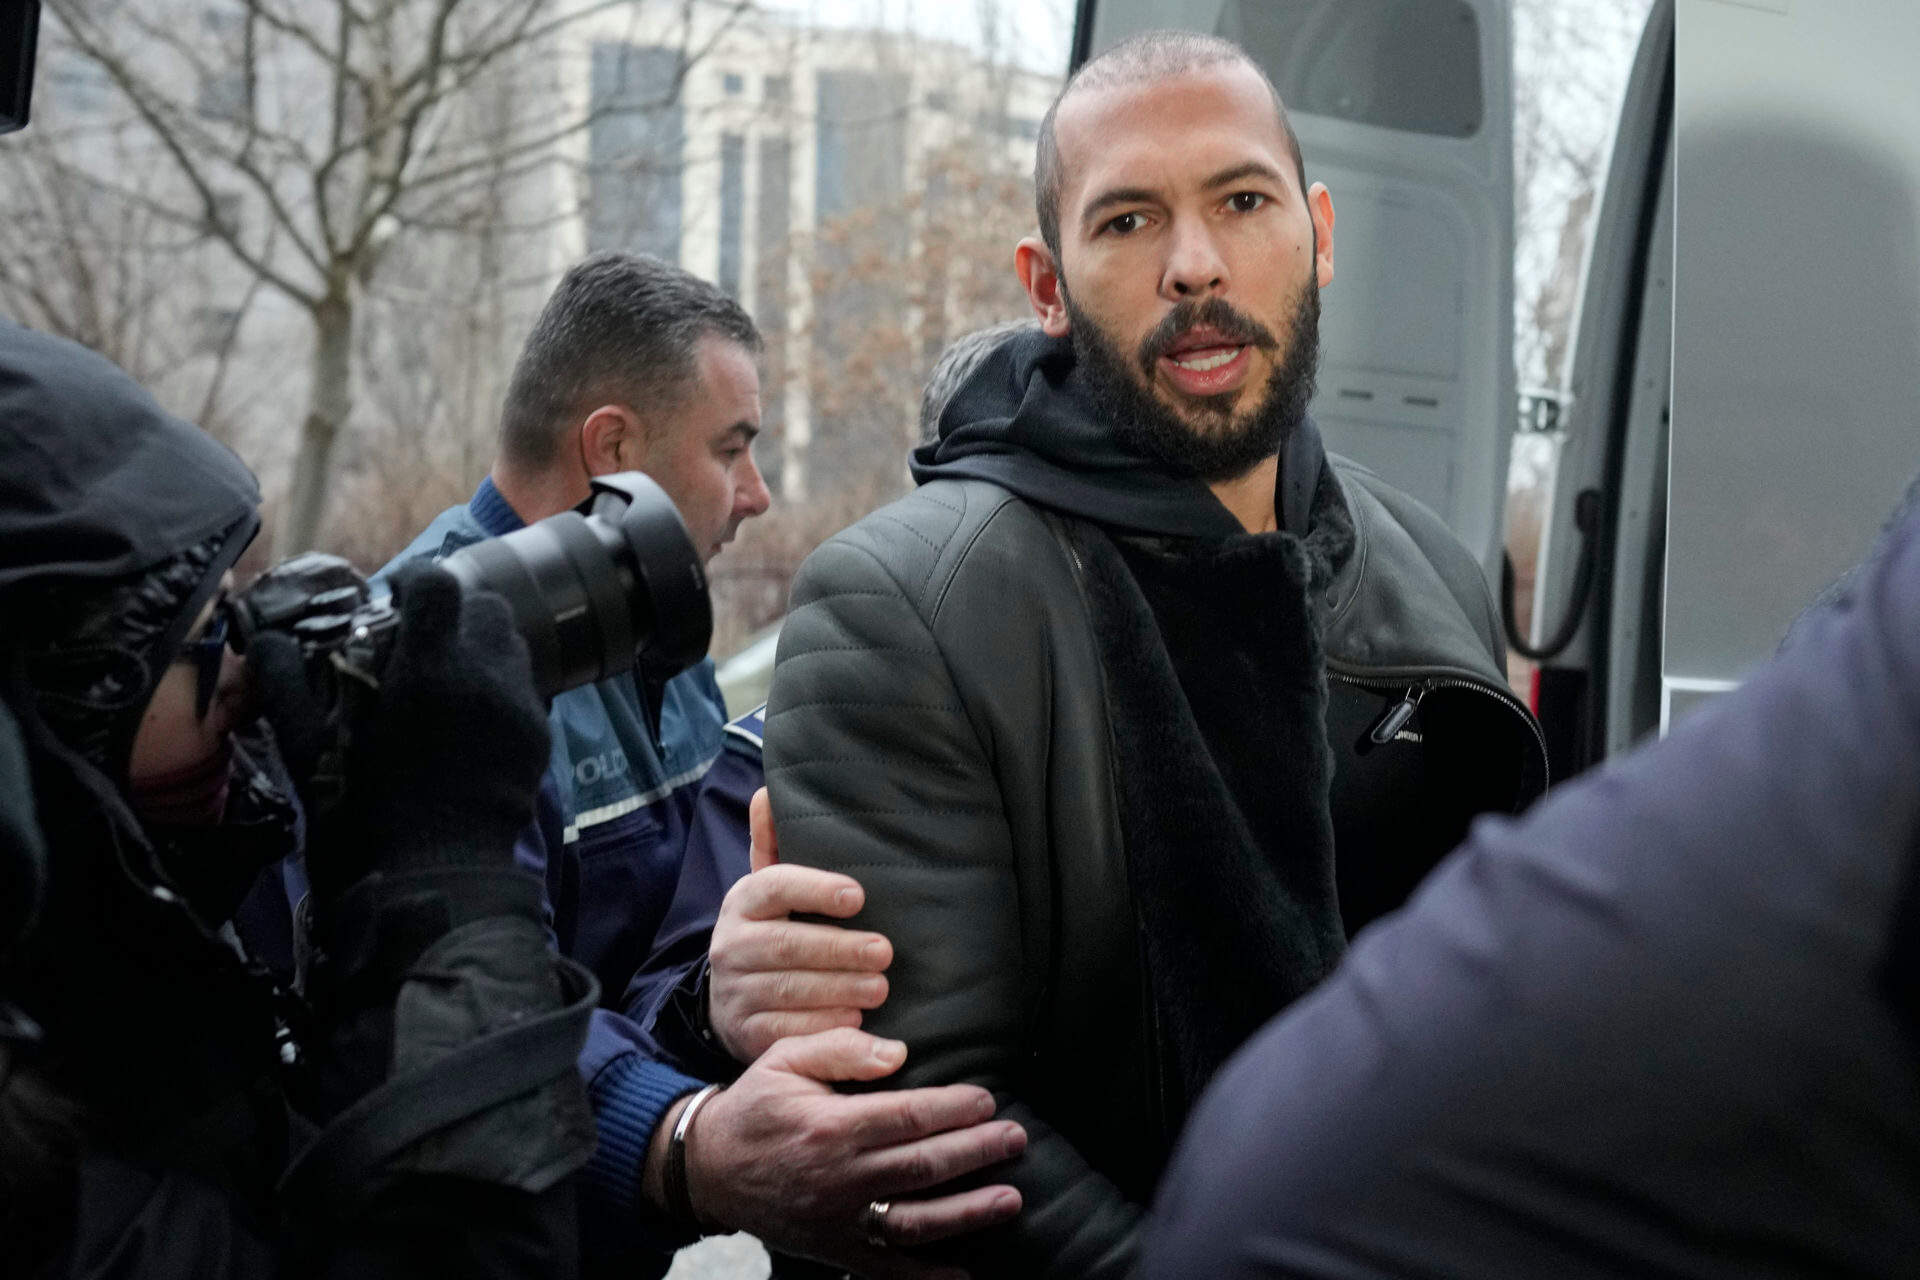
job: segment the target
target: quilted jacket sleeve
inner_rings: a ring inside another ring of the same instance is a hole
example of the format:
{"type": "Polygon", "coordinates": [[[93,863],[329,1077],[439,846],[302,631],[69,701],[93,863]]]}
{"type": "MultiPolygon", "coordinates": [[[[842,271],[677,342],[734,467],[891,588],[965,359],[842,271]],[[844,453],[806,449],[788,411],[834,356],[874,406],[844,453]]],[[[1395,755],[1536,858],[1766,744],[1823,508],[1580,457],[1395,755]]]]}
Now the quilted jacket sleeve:
{"type": "Polygon", "coordinates": [[[909,1060],[889,1087],[968,1082],[988,1087],[1001,1100],[1001,1114],[1028,1127],[1027,1154],[992,1174],[1021,1188],[1026,1208],[1014,1224],[958,1242],[954,1259],[977,1275],[1113,1278],[1129,1274],[1142,1212],[1044,1121],[1023,1096],[1022,1070],[1034,1060],[1030,1032],[1046,973],[1047,868],[1020,833],[1030,824],[1008,807],[1032,810],[1034,760],[1044,754],[1048,645],[1045,601],[1021,598],[1025,576],[995,561],[995,541],[976,513],[951,508],[923,493],[870,517],[816,551],[797,578],[772,690],[766,740],[769,781],[783,860],[846,872],[864,883],[868,906],[856,923],[888,935],[896,945],[889,1000],[866,1025],[909,1044],[909,1060]],[[978,590],[955,590],[955,577],[985,572],[1008,585],[993,617],[980,617],[978,590]],[[964,619],[942,612],[964,601],[964,619]]]}

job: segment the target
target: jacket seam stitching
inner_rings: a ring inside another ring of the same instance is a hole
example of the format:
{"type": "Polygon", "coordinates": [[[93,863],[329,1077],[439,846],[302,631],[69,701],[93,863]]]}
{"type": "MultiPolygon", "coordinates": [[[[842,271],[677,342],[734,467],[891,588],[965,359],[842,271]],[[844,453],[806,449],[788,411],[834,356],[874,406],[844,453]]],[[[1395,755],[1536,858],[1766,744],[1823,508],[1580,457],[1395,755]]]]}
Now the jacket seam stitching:
{"type": "Polygon", "coordinates": [[[1000,503],[982,521],[953,559],[953,565],[928,616],[928,628],[931,632],[958,575],[960,568],[971,554],[975,546],[1001,514],[1013,506],[1017,500],[1010,495],[1000,503]]]}
{"type": "Polygon", "coordinates": [[[818,654],[842,652],[882,653],[896,653],[938,657],[943,655],[936,649],[899,646],[852,644],[814,646],[788,656],[788,660],[818,654]]]}
{"type": "MultiPolygon", "coordinates": [[[[904,584],[899,584],[897,579],[893,579],[901,589],[894,591],[864,590],[838,590],[812,598],[800,607],[834,599],[864,597],[876,597],[890,599],[903,599],[904,584]]],[[[888,575],[891,580],[893,576],[889,571],[888,575]]],[[[886,572],[883,564],[881,569],[886,572]]]]}
{"type": "Polygon", "coordinates": [[[928,537],[917,528],[895,515],[886,512],[882,512],[877,515],[879,521],[893,524],[905,530],[912,536],[934,551],[937,557],[941,549],[940,545],[928,537]]]}
{"type": "Polygon", "coordinates": [[[783,715],[802,709],[827,706],[949,712],[964,713],[965,708],[955,704],[913,704],[890,701],[845,701],[837,699],[823,699],[814,701],[788,704],[779,709],[783,715]]]}
{"type": "MultiPolygon", "coordinates": [[[[1355,520],[1355,553],[1358,558],[1353,577],[1354,590],[1328,621],[1327,632],[1330,638],[1334,623],[1343,618],[1349,613],[1362,595],[1370,557],[1369,540],[1367,536],[1368,517],[1357,495],[1349,498],[1348,507],[1355,520]]],[[[1356,478],[1350,485],[1337,466],[1334,473],[1348,494],[1365,488],[1356,478]]]]}
{"type": "Polygon", "coordinates": [[[998,808],[990,806],[959,806],[937,808],[915,807],[900,809],[863,809],[841,808],[819,811],[781,814],[781,822],[789,824],[799,822],[829,818],[864,816],[913,816],[971,814],[997,814],[1001,812],[998,808]]]}
{"type": "Polygon", "coordinates": [[[885,765],[908,763],[939,772],[959,772],[958,767],[947,763],[931,761],[911,756],[889,756],[879,757],[857,756],[810,756],[806,759],[767,766],[763,771],[768,774],[791,769],[824,764],[854,764],[885,765]]]}

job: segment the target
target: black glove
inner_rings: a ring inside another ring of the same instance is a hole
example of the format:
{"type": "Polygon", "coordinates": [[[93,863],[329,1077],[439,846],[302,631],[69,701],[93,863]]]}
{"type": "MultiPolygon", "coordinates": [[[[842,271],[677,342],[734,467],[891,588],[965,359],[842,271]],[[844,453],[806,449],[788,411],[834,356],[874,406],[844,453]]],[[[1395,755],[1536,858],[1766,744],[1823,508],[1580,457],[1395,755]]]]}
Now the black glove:
{"type": "Polygon", "coordinates": [[[366,1216],[404,1222],[422,1176],[443,1186],[502,1187],[539,1195],[585,1163],[595,1146],[593,1115],[575,1065],[599,991],[591,973],[548,952],[539,879],[512,866],[512,843],[531,821],[537,788],[550,754],[545,708],[533,689],[529,656],[504,600],[489,592],[465,592],[443,569],[404,568],[393,581],[398,623],[377,691],[324,667],[314,688],[295,640],[264,632],[250,643],[249,664],[260,706],[296,770],[339,743],[337,711],[345,705],[344,789],[309,831],[307,865],[313,892],[313,957],[304,991],[314,1011],[310,1065],[295,1105],[323,1127],[291,1165],[281,1194],[302,1241],[337,1239],[337,1224],[366,1216]]]}
{"type": "MultiPolygon", "coordinates": [[[[530,823],[550,744],[544,705],[533,690],[528,653],[502,597],[486,591],[464,591],[445,570],[423,564],[401,568],[392,581],[399,622],[378,692],[351,686],[342,676],[324,673],[350,692],[344,796],[328,820],[309,825],[306,868],[318,903],[333,900],[372,870],[395,874],[437,867],[508,867],[514,840],[530,823]]],[[[254,637],[247,660],[256,702],[273,728],[295,777],[303,781],[314,757],[334,740],[331,693],[312,685],[298,642],[284,633],[268,631],[254,637]]]]}

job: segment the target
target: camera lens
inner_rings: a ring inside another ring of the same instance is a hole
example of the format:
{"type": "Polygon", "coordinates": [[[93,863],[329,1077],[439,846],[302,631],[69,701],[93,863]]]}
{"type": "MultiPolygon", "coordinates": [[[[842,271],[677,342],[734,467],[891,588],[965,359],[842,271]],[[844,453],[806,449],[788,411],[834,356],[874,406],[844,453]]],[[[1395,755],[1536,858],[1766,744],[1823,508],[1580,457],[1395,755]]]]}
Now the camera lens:
{"type": "Polygon", "coordinates": [[[507,535],[475,544],[448,557],[443,566],[466,586],[490,589],[504,596],[530,649],[536,686],[545,697],[640,666],[650,678],[666,679],[700,660],[710,645],[712,618],[704,568],[675,506],[658,484],[637,471],[595,479],[590,516],[571,510],[507,535]]]}

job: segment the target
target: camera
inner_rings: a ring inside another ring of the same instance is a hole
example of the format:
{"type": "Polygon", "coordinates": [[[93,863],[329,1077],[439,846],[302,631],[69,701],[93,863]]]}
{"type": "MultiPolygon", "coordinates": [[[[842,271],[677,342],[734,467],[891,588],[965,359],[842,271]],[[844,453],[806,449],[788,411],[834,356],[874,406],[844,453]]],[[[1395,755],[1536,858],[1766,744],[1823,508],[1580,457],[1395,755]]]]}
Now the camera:
{"type": "Polygon", "coordinates": [[[0,4],[0,134],[26,127],[29,120],[36,54],[40,0],[10,0],[0,4]]]}
{"type": "MultiPolygon", "coordinates": [[[[454,552],[440,563],[467,589],[490,589],[504,597],[531,654],[534,684],[544,698],[640,666],[649,679],[662,681],[701,660],[711,643],[712,616],[703,564],[674,504],[656,482],[640,472],[595,477],[592,494],[584,506],[454,552]]],[[[267,571],[227,606],[233,647],[243,654],[252,637],[265,630],[285,631],[299,641],[317,687],[377,687],[399,620],[388,595],[376,595],[364,575],[340,557],[308,552],[267,571]]]]}

